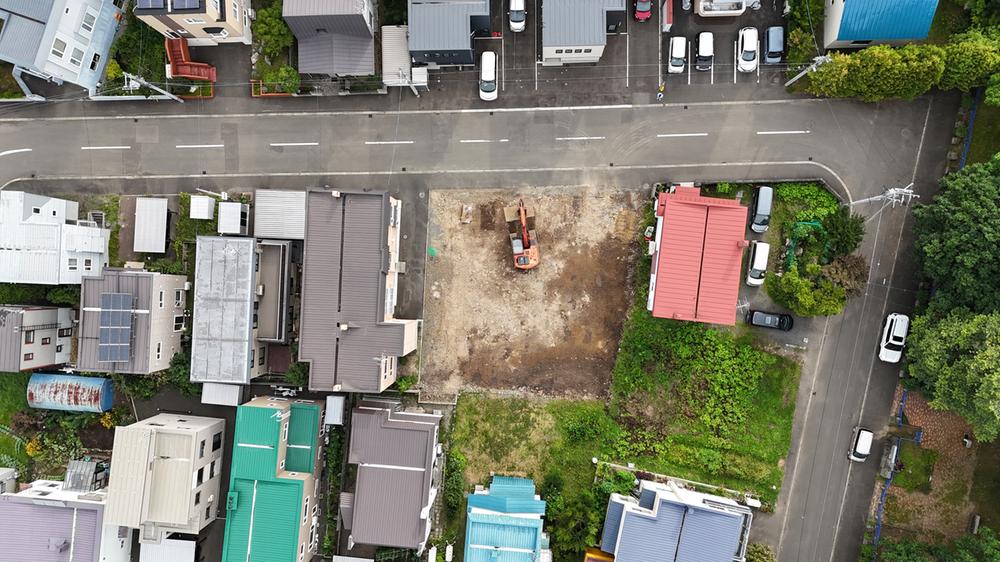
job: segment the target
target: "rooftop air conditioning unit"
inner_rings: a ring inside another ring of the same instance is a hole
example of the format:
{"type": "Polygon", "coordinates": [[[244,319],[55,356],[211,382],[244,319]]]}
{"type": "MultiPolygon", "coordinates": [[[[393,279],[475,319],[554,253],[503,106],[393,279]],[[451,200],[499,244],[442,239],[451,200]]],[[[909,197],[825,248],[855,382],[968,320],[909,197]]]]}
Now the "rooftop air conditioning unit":
{"type": "Polygon", "coordinates": [[[256,295],[259,297],[264,295],[265,290],[265,286],[263,285],[258,285],[256,288],[256,295]]]}

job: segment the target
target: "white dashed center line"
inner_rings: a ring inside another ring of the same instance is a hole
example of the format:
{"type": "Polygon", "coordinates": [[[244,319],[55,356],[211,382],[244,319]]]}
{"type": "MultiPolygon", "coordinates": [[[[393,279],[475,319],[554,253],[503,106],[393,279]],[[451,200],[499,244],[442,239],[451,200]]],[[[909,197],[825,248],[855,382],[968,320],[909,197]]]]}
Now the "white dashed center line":
{"type": "Polygon", "coordinates": [[[755,133],[758,135],[780,135],[803,134],[808,134],[812,132],[809,130],[788,130],[786,131],[759,131],[755,133]]]}
{"type": "Polygon", "coordinates": [[[578,137],[556,137],[555,141],[556,140],[561,141],[584,141],[601,140],[605,140],[606,137],[602,136],[580,136],[578,137]]]}
{"type": "Polygon", "coordinates": [[[670,134],[657,134],[656,137],[659,138],[670,138],[693,137],[704,137],[708,136],[708,133],[672,133],[670,134]]]}
{"type": "Polygon", "coordinates": [[[225,144],[197,144],[193,145],[176,145],[175,148],[180,149],[195,149],[218,148],[224,148],[225,144]]]}
{"type": "Polygon", "coordinates": [[[300,147],[317,146],[320,144],[317,142],[281,142],[277,143],[270,143],[269,146],[274,147],[300,147]]]}
{"type": "Polygon", "coordinates": [[[365,141],[365,145],[404,145],[413,144],[416,142],[412,140],[398,140],[396,141],[365,141]]]}
{"type": "Polygon", "coordinates": [[[81,147],[81,150],[130,150],[132,146],[122,145],[117,146],[85,146],[81,147]]]}
{"type": "Polygon", "coordinates": [[[488,139],[461,139],[459,142],[463,144],[468,144],[491,143],[495,142],[500,143],[505,143],[509,142],[509,139],[500,139],[496,140],[488,139]]]}

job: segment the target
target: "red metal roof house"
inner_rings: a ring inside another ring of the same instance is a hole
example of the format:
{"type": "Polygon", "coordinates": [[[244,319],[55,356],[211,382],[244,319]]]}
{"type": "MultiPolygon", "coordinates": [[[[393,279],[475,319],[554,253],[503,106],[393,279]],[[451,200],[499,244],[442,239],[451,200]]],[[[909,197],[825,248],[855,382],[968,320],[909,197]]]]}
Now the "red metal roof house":
{"type": "Polygon", "coordinates": [[[731,325],[735,324],[737,302],[743,250],[748,244],[745,238],[747,209],[736,200],[701,196],[700,189],[690,184],[683,184],[659,195],[656,204],[657,222],[647,308],[655,317],[731,325]]]}

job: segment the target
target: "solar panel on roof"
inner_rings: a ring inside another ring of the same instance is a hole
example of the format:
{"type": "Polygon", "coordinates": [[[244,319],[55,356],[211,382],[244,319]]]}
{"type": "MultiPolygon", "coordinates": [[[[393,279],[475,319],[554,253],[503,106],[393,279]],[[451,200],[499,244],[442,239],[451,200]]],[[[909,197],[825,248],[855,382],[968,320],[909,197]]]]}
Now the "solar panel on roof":
{"type": "Polygon", "coordinates": [[[131,330],[133,317],[132,306],[132,295],[125,293],[101,293],[100,298],[101,307],[99,332],[98,357],[98,362],[127,362],[130,358],[131,330]]]}
{"type": "Polygon", "coordinates": [[[195,9],[200,7],[200,0],[173,0],[173,7],[175,10],[184,9],[195,9]]]}

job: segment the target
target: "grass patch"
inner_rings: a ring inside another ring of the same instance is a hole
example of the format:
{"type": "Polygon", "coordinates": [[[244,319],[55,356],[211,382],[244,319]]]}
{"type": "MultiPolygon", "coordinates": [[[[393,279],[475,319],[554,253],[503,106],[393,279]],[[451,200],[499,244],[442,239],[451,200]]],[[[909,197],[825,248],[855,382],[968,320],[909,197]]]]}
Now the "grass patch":
{"type": "MultiPolygon", "coordinates": [[[[26,411],[28,407],[26,397],[26,389],[31,373],[0,373],[0,425],[9,426],[12,416],[19,411],[26,411]]],[[[18,461],[22,466],[28,459],[23,446],[19,446],[16,440],[4,433],[0,433],[0,456],[9,456],[18,461]]]]}
{"type": "Polygon", "coordinates": [[[919,492],[928,493],[931,489],[930,478],[938,453],[930,449],[926,449],[911,441],[903,441],[900,446],[899,459],[904,468],[896,474],[892,483],[910,492],[919,492]]]}
{"type": "Polygon", "coordinates": [[[24,95],[13,76],[13,65],[5,62],[0,62],[0,98],[7,99],[13,99],[22,98],[24,95]]]}
{"type": "Polygon", "coordinates": [[[1000,440],[990,443],[980,443],[971,491],[971,499],[975,504],[978,512],[982,517],[982,524],[994,528],[1000,528],[1000,470],[996,467],[1000,467],[1000,440]]]}
{"type": "Polygon", "coordinates": [[[118,195],[107,195],[100,208],[104,212],[106,225],[111,229],[108,245],[108,254],[109,264],[113,267],[120,267],[124,265],[124,261],[120,259],[119,255],[120,241],[120,232],[121,228],[119,212],[119,206],[120,200],[118,195]]]}
{"type": "Polygon", "coordinates": [[[970,24],[968,13],[957,0],[939,0],[934,19],[927,39],[927,43],[942,45],[948,42],[952,35],[959,33],[967,29],[970,24]]]}
{"type": "Polygon", "coordinates": [[[1000,151],[1000,107],[992,107],[981,103],[977,110],[970,147],[967,159],[967,164],[987,162],[1000,151]]]}

